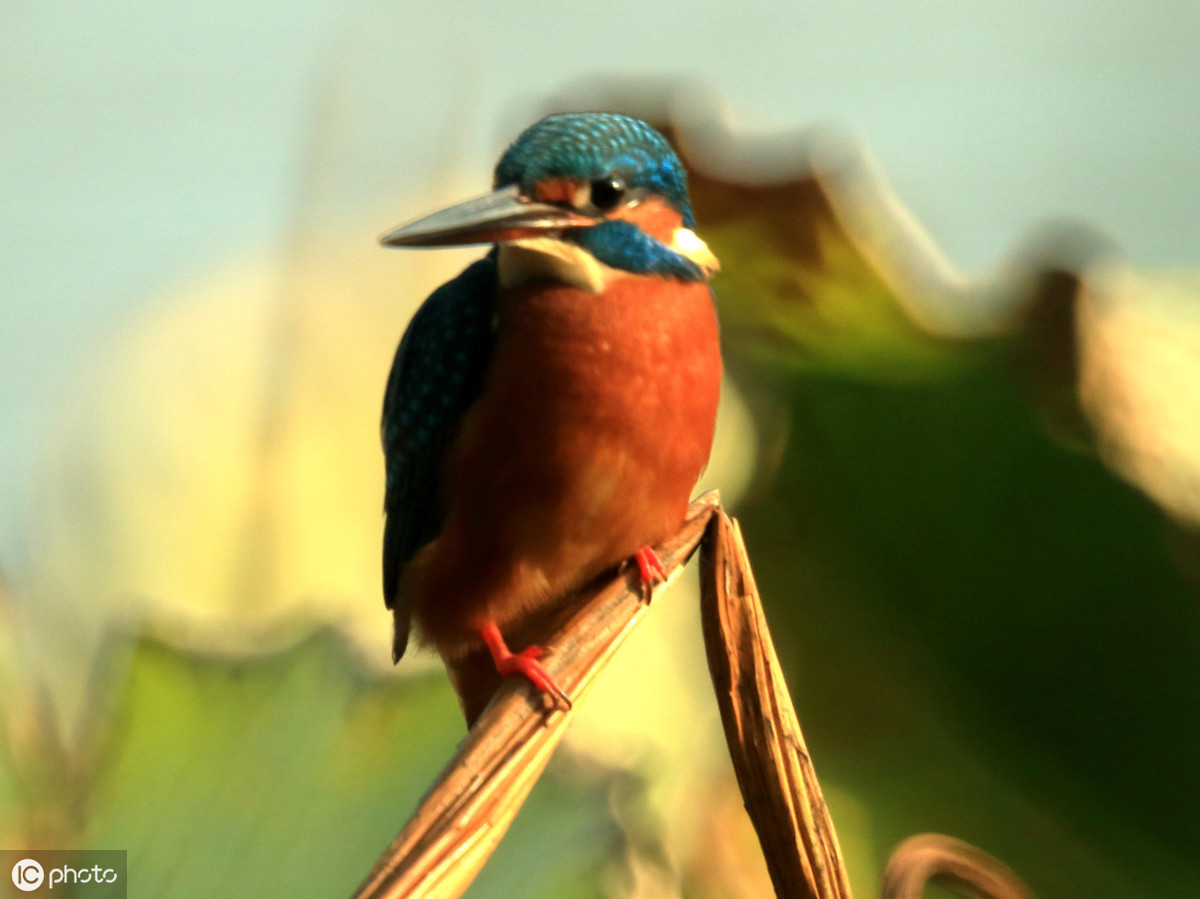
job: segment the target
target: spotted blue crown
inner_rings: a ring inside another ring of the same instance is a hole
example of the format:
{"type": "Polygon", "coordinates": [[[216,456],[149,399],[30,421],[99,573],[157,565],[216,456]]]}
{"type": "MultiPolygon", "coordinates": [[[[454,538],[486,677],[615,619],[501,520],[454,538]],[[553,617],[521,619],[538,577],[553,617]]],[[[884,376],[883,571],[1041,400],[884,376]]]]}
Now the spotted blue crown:
{"type": "Polygon", "coordinates": [[[538,181],[554,177],[576,178],[589,181],[615,175],[631,186],[643,188],[662,197],[680,213],[685,227],[694,229],[695,223],[688,196],[686,171],[670,145],[660,133],[642,121],[624,115],[608,113],[569,113],[549,116],[528,128],[504,153],[495,170],[495,186],[499,188],[516,184],[528,195],[538,181]]]}

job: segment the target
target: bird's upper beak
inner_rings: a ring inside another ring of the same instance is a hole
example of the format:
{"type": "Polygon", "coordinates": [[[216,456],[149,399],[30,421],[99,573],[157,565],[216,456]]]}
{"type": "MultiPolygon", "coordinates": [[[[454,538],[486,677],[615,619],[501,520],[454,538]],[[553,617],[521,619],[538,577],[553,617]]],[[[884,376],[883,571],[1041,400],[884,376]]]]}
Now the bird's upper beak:
{"type": "Polygon", "coordinates": [[[474,244],[483,244],[549,235],[571,228],[585,227],[595,224],[597,220],[565,208],[529,200],[521,194],[518,185],[510,185],[495,192],[454,205],[411,222],[381,237],[380,242],[386,246],[409,247],[435,247],[474,244]]]}

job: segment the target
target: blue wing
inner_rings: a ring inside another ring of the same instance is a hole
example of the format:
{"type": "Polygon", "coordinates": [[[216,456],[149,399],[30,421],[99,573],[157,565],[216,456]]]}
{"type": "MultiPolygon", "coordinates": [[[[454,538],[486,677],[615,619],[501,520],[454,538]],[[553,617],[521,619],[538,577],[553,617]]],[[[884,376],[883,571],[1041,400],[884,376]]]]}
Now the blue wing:
{"type": "Polygon", "coordinates": [[[386,463],[385,528],[383,551],[383,586],[386,605],[396,611],[395,657],[398,661],[407,643],[410,610],[398,592],[401,571],[419,548],[436,537],[441,529],[443,511],[439,504],[440,468],[464,415],[480,393],[492,351],[497,273],[494,253],[468,267],[459,276],[438,288],[418,309],[398,346],[385,393],[381,431],[386,463]]]}

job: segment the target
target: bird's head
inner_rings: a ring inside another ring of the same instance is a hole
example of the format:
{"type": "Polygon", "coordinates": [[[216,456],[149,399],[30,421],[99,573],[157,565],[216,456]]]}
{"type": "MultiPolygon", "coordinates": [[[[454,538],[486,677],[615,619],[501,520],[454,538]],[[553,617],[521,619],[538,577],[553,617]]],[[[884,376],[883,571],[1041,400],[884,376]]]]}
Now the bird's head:
{"type": "Polygon", "coordinates": [[[642,121],[618,114],[581,113],[549,116],[530,127],[507,149],[496,167],[494,192],[424,217],[381,238],[386,246],[428,247],[495,242],[499,247],[500,278],[508,284],[531,280],[557,280],[598,292],[613,278],[630,274],[668,277],[703,282],[718,268],[716,259],[695,232],[683,166],[663,136],[642,121]]]}

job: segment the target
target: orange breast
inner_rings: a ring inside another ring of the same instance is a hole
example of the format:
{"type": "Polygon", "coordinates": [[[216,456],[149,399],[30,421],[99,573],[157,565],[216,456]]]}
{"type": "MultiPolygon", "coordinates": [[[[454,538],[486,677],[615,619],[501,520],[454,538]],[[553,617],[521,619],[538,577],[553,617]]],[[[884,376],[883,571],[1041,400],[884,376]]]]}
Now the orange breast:
{"type": "Polygon", "coordinates": [[[415,556],[406,579],[420,629],[445,655],[464,650],[481,615],[503,624],[555,599],[646,545],[659,542],[678,529],[711,447],[721,379],[717,321],[708,286],[633,276],[616,280],[599,296],[565,286],[530,284],[505,293],[499,300],[497,341],[483,393],[466,417],[442,475],[447,513],[441,536],[415,556]]]}

